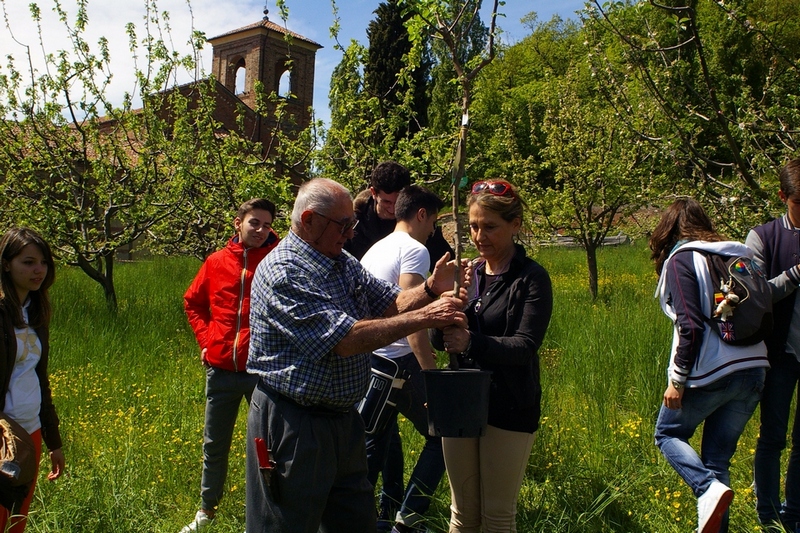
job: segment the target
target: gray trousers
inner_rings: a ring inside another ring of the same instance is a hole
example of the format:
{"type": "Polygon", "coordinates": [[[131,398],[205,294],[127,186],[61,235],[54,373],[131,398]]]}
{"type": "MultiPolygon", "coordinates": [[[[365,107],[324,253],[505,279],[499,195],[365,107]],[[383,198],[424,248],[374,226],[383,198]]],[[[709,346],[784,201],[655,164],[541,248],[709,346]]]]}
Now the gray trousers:
{"type": "Polygon", "coordinates": [[[203,452],[203,467],[201,485],[201,508],[211,510],[217,507],[222,497],[228,470],[228,463],[234,429],[242,398],[249,404],[253,390],[258,381],[258,376],[244,372],[235,372],[207,366],[206,373],[206,401],[203,452]]]}
{"type": "Polygon", "coordinates": [[[367,479],[367,467],[364,424],[354,406],[345,412],[332,412],[300,406],[259,384],[253,394],[247,427],[246,523],[248,533],[374,533],[376,529],[376,513],[372,486],[367,479]],[[259,467],[254,438],[263,438],[276,465],[277,472],[268,484],[259,467]]]}

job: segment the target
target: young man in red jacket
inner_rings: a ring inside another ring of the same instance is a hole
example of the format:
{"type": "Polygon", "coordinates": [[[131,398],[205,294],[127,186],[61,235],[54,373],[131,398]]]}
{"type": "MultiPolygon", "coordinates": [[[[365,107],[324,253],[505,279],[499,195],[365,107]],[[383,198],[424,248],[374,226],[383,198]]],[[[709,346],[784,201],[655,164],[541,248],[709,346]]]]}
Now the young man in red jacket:
{"type": "Polygon", "coordinates": [[[279,237],[271,228],[275,215],[275,205],[267,199],[251,199],[241,205],[234,220],[235,234],[224,248],[210,255],[206,260],[184,296],[185,311],[201,350],[201,359],[206,368],[206,402],[203,451],[204,458],[201,485],[201,506],[193,521],[182,529],[180,533],[190,533],[200,530],[212,521],[222,495],[228,467],[228,459],[236,418],[243,397],[249,404],[258,376],[246,372],[250,333],[249,327],[250,293],[253,275],[258,264],[279,243],[279,237]]]}

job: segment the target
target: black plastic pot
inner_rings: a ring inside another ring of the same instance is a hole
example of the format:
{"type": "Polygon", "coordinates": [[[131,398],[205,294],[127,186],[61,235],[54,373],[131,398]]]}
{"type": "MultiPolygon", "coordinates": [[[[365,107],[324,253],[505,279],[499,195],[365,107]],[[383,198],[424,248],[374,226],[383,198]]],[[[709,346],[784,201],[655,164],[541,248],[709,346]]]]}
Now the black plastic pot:
{"type": "Polygon", "coordinates": [[[423,371],[424,380],[427,398],[428,430],[431,436],[470,438],[483,436],[487,425],[490,381],[491,372],[473,369],[449,370],[438,369],[423,371]]]}

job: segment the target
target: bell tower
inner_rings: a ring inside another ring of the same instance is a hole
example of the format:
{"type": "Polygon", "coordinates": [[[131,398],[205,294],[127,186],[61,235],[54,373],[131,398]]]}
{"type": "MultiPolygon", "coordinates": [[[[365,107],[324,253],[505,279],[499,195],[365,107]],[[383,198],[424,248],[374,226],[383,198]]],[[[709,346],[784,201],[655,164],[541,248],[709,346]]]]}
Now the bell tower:
{"type": "MultiPolygon", "coordinates": [[[[269,20],[266,8],[263,20],[209,39],[213,49],[212,73],[218,82],[252,110],[257,108],[257,98],[256,83],[261,82],[265,94],[274,93],[285,99],[290,121],[286,125],[292,129],[303,129],[310,124],[310,111],[313,101],[315,54],[322,46],[269,20]]],[[[270,117],[272,109],[268,109],[259,113],[270,117]]]]}

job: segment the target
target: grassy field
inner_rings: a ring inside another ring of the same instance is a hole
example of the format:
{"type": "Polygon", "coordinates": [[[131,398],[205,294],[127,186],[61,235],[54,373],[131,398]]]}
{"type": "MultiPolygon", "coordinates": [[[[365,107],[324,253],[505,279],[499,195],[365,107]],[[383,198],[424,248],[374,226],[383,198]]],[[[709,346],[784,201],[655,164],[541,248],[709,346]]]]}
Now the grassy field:
{"type": "MultiPolygon", "coordinates": [[[[99,288],[80,271],[60,268],[53,291],[55,312],[52,336],[51,374],[56,404],[61,418],[67,461],[67,475],[54,484],[41,479],[27,530],[37,532],[176,532],[192,518],[199,502],[204,394],[204,374],[194,340],[182,310],[182,294],[199,267],[197,260],[169,258],[119,266],[116,272],[120,308],[116,317],[108,315],[99,288]]],[[[541,249],[533,255],[551,272],[555,290],[554,316],[541,354],[544,395],[542,425],[531,457],[519,504],[519,532],[687,532],[696,527],[695,498],[653,446],[653,425],[663,390],[671,327],[652,296],[656,281],[645,247],[640,245],[601,250],[600,297],[593,303],[588,295],[584,257],[580,250],[541,249]]],[[[733,533],[758,531],[750,479],[757,425],[753,419],[743,437],[732,468],[732,484],[736,494],[731,510],[733,533]]],[[[227,491],[212,532],[242,532],[244,528],[244,406],[238,422],[227,491]]],[[[444,480],[430,513],[432,531],[445,531],[450,493],[444,480]]],[[[408,457],[414,457],[421,444],[410,425],[402,421],[408,457]]]]}

